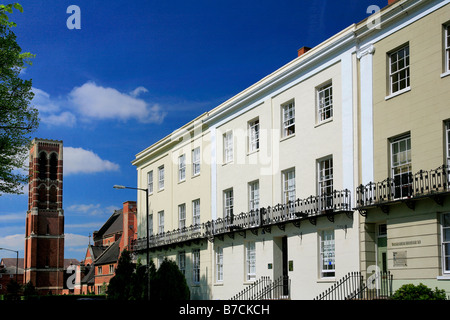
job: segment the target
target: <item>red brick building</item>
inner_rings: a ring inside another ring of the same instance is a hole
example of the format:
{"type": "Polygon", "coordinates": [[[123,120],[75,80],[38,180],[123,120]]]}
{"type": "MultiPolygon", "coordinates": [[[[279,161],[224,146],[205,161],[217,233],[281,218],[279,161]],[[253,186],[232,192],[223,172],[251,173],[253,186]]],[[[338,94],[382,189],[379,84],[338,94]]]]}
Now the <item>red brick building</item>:
{"type": "Polygon", "coordinates": [[[63,167],[63,141],[40,139],[35,138],[32,142],[30,153],[30,175],[28,205],[26,220],[25,248],[24,257],[24,283],[31,282],[40,294],[60,294],[64,284],[64,213],[62,207],[63,167]]]}
{"type": "Polygon", "coordinates": [[[93,245],[89,244],[86,253],[84,261],[77,270],[74,294],[85,294],[89,293],[104,294],[110,280],[115,274],[120,254],[126,249],[131,251],[131,242],[137,238],[136,201],[128,201],[123,203],[123,208],[114,212],[100,229],[93,233],[93,245]]]}
{"type": "Polygon", "coordinates": [[[23,270],[24,258],[2,258],[0,262],[0,295],[7,293],[7,286],[11,280],[17,281],[17,283],[22,284],[23,282],[23,270]]]}

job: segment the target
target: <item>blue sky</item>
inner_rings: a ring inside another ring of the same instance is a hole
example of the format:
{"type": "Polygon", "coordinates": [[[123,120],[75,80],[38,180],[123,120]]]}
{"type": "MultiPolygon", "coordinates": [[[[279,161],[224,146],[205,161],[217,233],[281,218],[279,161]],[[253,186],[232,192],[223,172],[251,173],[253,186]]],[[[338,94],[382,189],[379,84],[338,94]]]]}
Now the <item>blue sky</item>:
{"type": "MultiPolygon", "coordinates": [[[[301,0],[226,0],[136,0],[130,1],[70,0],[16,0],[25,8],[23,13],[16,12],[9,17],[19,25],[14,30],[23,51],[34,53],[33,65],[23,72],[23,77],[32,79],[35,96],[33,103],[40,111],[41,124],[34,137],[64,141],[64,179],[63,202],[65,217],[65,257],[83,260],[90,234],[101,227],[114,210],[121,208],[124,201],[136,199],[136,190],[113,190],[113,184],[137,186],[136,169],[130,164],[136,154],[202,113],[215,107],[297,57],[297,49],[303,46],[313,47],[345,28],[368,17],[367,8],[373,4],[384,8],[388,0],[305,1],[301,0]],[[81,29],[68,29],[66,23],[71,14],[66,9],[75,4],[80,8],[81,29]]],[[[4,195],[0,196],[0,247],[19,250],[19,256],[23,257],[27,195],[4,195]]],[[[0,250],[0,257],[15,257],[15,253],[0,250]]]]}

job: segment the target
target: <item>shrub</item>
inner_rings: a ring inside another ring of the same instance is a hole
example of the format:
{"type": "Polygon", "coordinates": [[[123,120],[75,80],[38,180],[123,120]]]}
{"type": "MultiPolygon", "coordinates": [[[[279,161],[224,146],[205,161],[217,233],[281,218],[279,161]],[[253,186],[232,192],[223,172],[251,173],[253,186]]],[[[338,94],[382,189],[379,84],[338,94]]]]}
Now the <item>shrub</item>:
{"type": "Polygon", "coordinates": [[[436,287],[434,291],[425,285],[421,283],[418,285],[410,284],[406,284],[401,287],[396,291],[392,297],[393,300],[446,300],[445,290],[441,290],[436,287]]]}

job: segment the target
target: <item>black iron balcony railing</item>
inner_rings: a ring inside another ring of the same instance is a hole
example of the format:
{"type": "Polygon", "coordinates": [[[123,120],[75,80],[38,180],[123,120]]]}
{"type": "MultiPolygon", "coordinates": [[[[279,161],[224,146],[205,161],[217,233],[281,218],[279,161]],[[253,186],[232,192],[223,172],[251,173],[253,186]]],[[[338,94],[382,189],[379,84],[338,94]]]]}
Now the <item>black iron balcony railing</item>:
{"type": "Polygon", "coordinates": [[[362,209],[374,206],[386,204],[392,202],[401,201],[410,202],[410,200],[418,199],[422,197],[433,197],[438,203],[442,201],[441,196],[450,191],[450,181],[449,168],[446,164],[436,169],[427,171],[421,170],[414,174],[410,173],[398,176],[395,178],[389,178],[377,183],[371,182],[366,185],[360,185],[356,190],[356,201],[357,209],[362,209]]]}
{"type": "MultiPolygon", "coordinates": [[[[193,240],[204,239],[211,239],[217,236],[237,231],[248,230],[254,230],[262,227],[265,228],[275,225],[290,222],[296,223],[303,219],[311,219],[312,223],[319,216],[326,215],[331,221],[335,213],[344,212],[348,213],[353,211],[351,204],[351,194],[349,190],[333,191],[333,193],[325,195],[311,196],[305,199],[298,199],[287,204],[278,204],[272,207],[263,208],[248,212],[216,219],[204,223],[149,236],[149,248],[159,247],[193,240]]],[[[147,250],[147,239],[145,238],[139,238],[133,242],[133,251],[147,250]]]]}

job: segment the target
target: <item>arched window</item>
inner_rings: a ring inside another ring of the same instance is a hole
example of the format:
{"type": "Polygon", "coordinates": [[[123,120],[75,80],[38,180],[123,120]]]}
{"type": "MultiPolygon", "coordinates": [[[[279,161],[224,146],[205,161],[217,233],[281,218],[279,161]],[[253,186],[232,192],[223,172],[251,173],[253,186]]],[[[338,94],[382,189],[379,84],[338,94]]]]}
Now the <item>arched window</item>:
{"type": "Polygon", "coordinates": [[[56,209],[57,207],[57,187],[54,185],[53,184],[50,188],[49,195],[49,208],[52,209],[56,209]]]}
{"type": "Polygon", "coordinates": [[[41,152],[39,155],[38,164],[39,162],[39,179],[43,180],[47,178],[47,156],[45,152],[41,152]]]}
{"type": "Polygon", "coordinates": [[[45,185],[41,185],[38,190],[38,196],[39,202],[38,207],[43,209],[47,208],[47,189],[45,185]]]}
{"type": "Polygon", "coordinates": [[[52,153],[50,157],[50,180],[56,180],[57,178],[57,174],[58,158],[56,153],[52,153]]]}

